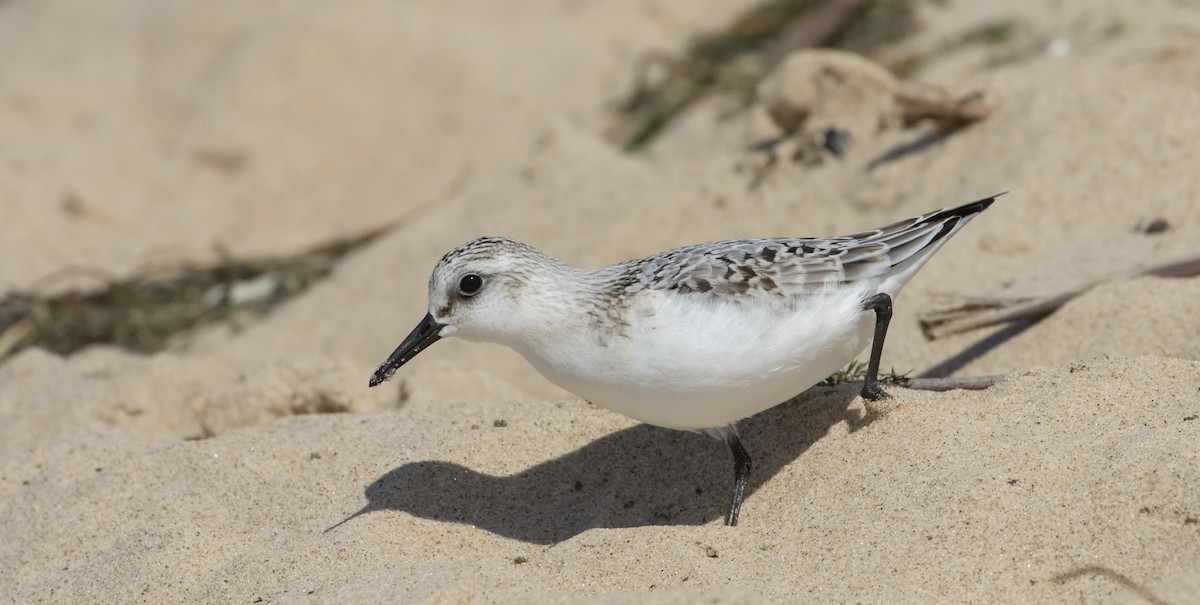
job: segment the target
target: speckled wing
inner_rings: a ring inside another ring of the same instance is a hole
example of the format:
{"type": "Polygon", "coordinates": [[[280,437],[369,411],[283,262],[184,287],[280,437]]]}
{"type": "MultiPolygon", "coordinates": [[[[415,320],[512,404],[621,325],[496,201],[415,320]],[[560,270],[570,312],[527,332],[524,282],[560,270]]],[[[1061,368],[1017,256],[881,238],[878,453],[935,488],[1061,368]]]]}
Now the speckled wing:
{"type": "Polygon", "coordinates": [[[874,279],[886,291],[899,288],[950,236],[993,202],[996,195],[962,206],[941,210],[869,231],[831,238],[766,238],[710,242],[671,250],[640,261],[638,280],[642,287],[744,300],[746,296],[769,299],[785,299],[814,293],[826,288],[874,279]]]}

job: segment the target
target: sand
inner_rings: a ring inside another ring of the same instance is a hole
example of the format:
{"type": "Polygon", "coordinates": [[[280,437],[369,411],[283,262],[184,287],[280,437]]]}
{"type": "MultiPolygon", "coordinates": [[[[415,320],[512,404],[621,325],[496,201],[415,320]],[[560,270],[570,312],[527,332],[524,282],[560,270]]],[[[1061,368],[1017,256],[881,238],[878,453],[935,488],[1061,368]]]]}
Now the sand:
{"type": "MultiPolygon", "coordinates": [[[[0,593],[14,602],[354,602],[747,603],[774,602],[1200,602],[1200,279],[1128,278],[1139,270],[1196,255],[1200,218],[1200,5],[1170,0],[919,4],[920,32],[873,58],[927,57],[904,82],[962,95],[981,91],[995,107],[988,117],[943,139],[897,122],[891,96],[844,104],[823,100],[821,120],[855,132],[844,156],[767,164],[749,145],[780,133],[762,97],[747,107],[720,95],[695,103],[643,151],[628,155],[606,135],[639,58],[649,51],[680,52],[693,36],[722,27],[753,2],[368,2],[344,4],[124,1],[92,6],[60,1],[8,0],[0,15],[0,294],[90,289],[170,263],[282,254],[393,223],[390,233],[344,258],[330,276],[264,318],[195,332],[165,352],[146,356],[98,345],[66,358],[31,348],[0,364],[0,593]],[[856,231],[1003,191],[1010,192],[954,238],[900,295],[882,364],[901,372],[1006,376],[987,391],[922,392],[891,387],[895,400],[867,409],[852,386],[818,387],[742,423],[743,437],[756,462],[738,528],[721,525],[731,472],[725,446],[705,436],[648,427],[586,403],[548,383],[511,352],[493,345],[441,341],[381,388],[367,389],[368,375],[425,312],[428,271],[446,249],[481,234],[507,234],[580,266],[592,267],[702,240],[757,235],[824,235],[856,231]],[[999,327],[927,342],[917,317],[963,297],[1042,297],[1106,281],[1024,330],[999,327]],[[1014,24],[1002,43],[958,44],[966,33],[1000,21],[1014,24]],[[1148,235],[1141,226],[1161,217],[1168,229],[1148,235]]],[[[781,149],[800,149],[799,131],[781,149]]]]}

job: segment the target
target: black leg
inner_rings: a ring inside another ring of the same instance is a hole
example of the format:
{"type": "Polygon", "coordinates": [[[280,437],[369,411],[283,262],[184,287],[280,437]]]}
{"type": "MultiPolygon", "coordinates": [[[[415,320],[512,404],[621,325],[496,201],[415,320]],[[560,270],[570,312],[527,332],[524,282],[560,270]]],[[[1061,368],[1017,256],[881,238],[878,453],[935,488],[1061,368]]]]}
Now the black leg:
{"type": "Polygon", "coordinates": [[[736,526],[739,512],[743,497],[748,475],[752,467],[752,459],[742,445],[736,433],[731,430],[724,435],[734,457],[734,483],[731,503],[726,520],[726,526],[736,526]]]}
{"type": "Polygon", "coordinates": [[[864,399],[875,401],[891,397],[879,386],[878,377],[879,366],[883,346],[892,313],[892,297],[884,292],[865,299],[861,305],[864,311],[874,310],[876,314],[876,323],[871,353],[863,388],[861,394],[864,399]]]}

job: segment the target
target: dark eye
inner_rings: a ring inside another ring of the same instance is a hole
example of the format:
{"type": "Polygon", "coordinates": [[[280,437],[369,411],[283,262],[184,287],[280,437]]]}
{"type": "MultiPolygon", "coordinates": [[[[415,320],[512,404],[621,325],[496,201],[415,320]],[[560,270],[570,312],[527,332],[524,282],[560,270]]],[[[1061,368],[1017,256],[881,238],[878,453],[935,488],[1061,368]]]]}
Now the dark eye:
{"type": "Polygon", "coordinates": [[[483,284],[483,278],[476,274],[467,274],[460,279],[459,286],[459,293],[465,296],[471,296],[477,293],[481,288],[483,284]]]}

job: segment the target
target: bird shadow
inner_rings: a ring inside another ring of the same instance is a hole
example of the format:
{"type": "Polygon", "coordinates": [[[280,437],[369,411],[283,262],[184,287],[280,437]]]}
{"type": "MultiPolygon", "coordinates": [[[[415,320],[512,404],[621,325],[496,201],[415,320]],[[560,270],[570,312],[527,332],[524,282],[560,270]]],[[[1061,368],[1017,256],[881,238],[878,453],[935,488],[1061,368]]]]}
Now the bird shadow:
{"type": "MultiPolygon", "coordinates": [[[[366,506],[325,531],[330,531],[362,515],[381,510],[397,510],[425,519],[470,525],[506,537],[537,544],[555,544],[593,528],[616,528],[661,525],[699,525],[724,517],[732,489],[732,459],[726,443],[700,434],[639,425],[604,436],[567,454],[507,476],[491,476],[451,462],[430,460],[410,462],[392,469],[365,488],[366,506]]],[[[848,384],[831,387],[817,386],[794,399],[739,423],[741,437],[754,461],[742,513],[742,521],[755,517],[753,493],[837,424],[846,421],[852,432],[870,423],[871,418],[848,406],[858,395],[857,387],[848,384]]]]}

